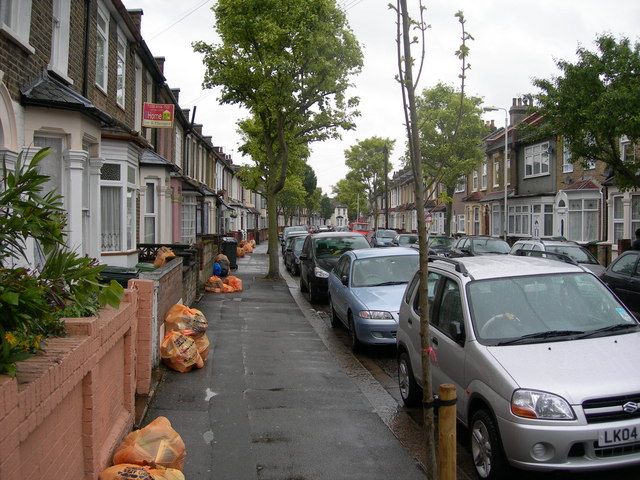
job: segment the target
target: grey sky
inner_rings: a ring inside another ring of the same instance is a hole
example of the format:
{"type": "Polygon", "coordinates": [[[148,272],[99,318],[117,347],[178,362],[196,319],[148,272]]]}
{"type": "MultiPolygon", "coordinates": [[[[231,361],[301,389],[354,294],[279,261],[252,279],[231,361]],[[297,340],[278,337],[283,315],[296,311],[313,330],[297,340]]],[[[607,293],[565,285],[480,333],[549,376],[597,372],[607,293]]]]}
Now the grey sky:
{"type": "MultiPolygon", "coordinates": [[[[484,0],[439,0],[427,2],[426,18],[428,23],[426,68],[419,86],[426,89],[439,81],[459,86],[460,64],[454,54],[461,42],[461,27],[454,15],[460,9],[467,20],[466,29],[475,39],[469,43],[471,68],[467,75],[466,94],[482,97],[486,105],[508,108],[513,98],[536,91],[530,82],[534,77],[547,78],[558,73],[554,63],[556,59],[575,60],[575,52],[579,44],[593,50],[596,36],[605,33],[639,40],[640,1],[634,0],[484,0]]],[[[363,72],[353,79],[353,94],[359,96],[361,113],[356,130],[343,133],[341,141],[330,140],[313,145],[310,163],[324,192],[331,195],[331,187],[346,174],[343,151],[358,141],[373,136],[396,138],[396,147],[391,158],[395,168],[406,143],[400,88],[395,79],[397,68],[395,36],[395,13],[387,8],[388,0],[338,0],[346,7],[350,25],[363,47],[365,62],[363,72]]],[[[166,57],[165,75],[171,88],[180,88],[180,104],[184,109],[197,105],[196,122],[204,125],[204,134],[213,136],[213,143],[231,154],[235,163],[248,163],[238,154],[239,138],[236,132],[236,121],[246,115],[235,106],[218,105],[216,91],[203,91],[201,85],[204,72],[201,55],[194,53],[190,43],[196,40],[215,42],[214,16],[210,8],[212,1],[188,0],[179,3],[172,0],[123,0],[128,9],[143,8],[142,32],[153,55],[166,57]]],[[[486,120],[494,119],[498,126],[504,125],[504,112],[486,114],[486,120]]]]}

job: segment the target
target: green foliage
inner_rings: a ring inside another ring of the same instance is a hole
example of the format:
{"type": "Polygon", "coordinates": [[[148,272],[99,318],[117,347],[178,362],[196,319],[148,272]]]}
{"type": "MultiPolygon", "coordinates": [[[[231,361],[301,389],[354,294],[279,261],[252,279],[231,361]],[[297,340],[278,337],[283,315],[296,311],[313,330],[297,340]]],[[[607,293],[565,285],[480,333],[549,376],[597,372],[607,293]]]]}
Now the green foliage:
{"type": "Polygon", "coordinates": [[[335,199],[338,203],[346,206],[348,210],[348,215],[350,220],[355,220],[357,217],[359,212],[363,212],[366,202],[365,188],[364,184],[358,181],[348,174],[345,178],[338,181],[332,188],[335,199]]]}
{"type": "Polygon", "coordinates": [[[331,218],[334,212],[333,205],[332,207],[331,200],[325,195],[323,195],[320,201],[320,215],[325,221],[331,218]]]}
{"type": "MultiPolygon", "coordinates": [[[[375,200],[384,190],[385,168],[385,158],[388,159],[394,148],[395,140],[374,136],[358,142],[345,151],[345,164],[350,170],[347,174],[353,181],[361,184],[364,195],[361,199],[361,206],[366,204],[368,211],[374,211],[374,204],[375,200]]],[[[387,164],[387,175],[391,170],[391,165],[387,164]]]]}
{"type": "Polygon", "coordinates": [[[0,350],[0,373],[15,374],[15,362],[22,360],[40,349],[44,340],[48,337],[66,335],[62,317],[95,315],[100,307],[105,305],[118,306],[124,290],[116,281],[105,287],[99,283],[99,275],[103,267],[94,259],[80,256],[66,249],[64,233],[65,221],[59,196],[52,192],[42,195],[43,186],[49,178],[38,173],[38,163],[50,153],[50,149],[41,149],[28,164],[24,164],[22,154],[17,159],[15,172],[9,172],[5,165],[0,198],[0,299],[0,332],[2,336],[0,350]],[[28,237],[41,248],[45,263],[37,267],[29,267],[27,244],[28,237]]]}
{"type": "Polygon", "coordinates": [[[640,44],[625,38],[617,40],[609,34],[596,38],[597,53],[582,47],[577,49],[577,63],[560,60],[556,63],[562,74],[550,79],[535,79],[533,83],[542,91],[536,96],[539,111],[545,118],[538,130],[538,136],[559,135],[563,137],[572,154],[573,161],[598,160],[605,162],[613,171],[615,184],[623,190],[640,187],[640,155],[622,162],[619,139],[625,134],[633,146],[640,137],[640,94],[640,44]]]}
{"type": "Polygon", "coordinates": [[[350,84],[349,77],[359,72],[362,66],[362,53],[358,43],[348,25],[345,14],[333,0],[219,0],[212,8],[216,17],[216,25],[221,41],[219,45],[210,45],[202,41],[193,43],[194,50],[204,55],[205,73],[203,88],[222,87],[220,99],[223,103],[240,104],[248,109],[250,117],[238,123],[244,137],[243,152],[250,155],[256,164],[250,176],[253,183],[260,185],[267,202],[270,232],[270,261],[268,277],[278,277],[276,206],[276,194],[285,187],[290,160],[307,158],[309,142],[339,137],[339,129],[353,129],[357,98],[347,99],[345,93],[350,84]]]}

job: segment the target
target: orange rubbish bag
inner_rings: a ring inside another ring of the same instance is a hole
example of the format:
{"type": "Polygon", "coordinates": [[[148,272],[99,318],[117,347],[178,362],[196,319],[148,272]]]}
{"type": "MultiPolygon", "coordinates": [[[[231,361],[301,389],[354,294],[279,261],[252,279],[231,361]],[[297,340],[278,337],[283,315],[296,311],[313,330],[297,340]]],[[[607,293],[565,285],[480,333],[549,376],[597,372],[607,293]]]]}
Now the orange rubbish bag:
{"type": "Polygon", "coordinates": [[[173,370],[183,373],[190,371],[195,367],[201,369],[204,365],[204,361],[199,353],[196,345],[194,339],[177,330],[173,330],[166,335],[161,345],[160,352],[163,363],[173,370]]]}
{"type": "Polygon", "coordinates": [[[172,330],[193,330],[196,335],[205,333],[208,326],[208,322],[205,316],[200,310],[186,306],[182,304],[175,304],[166,314],[164,319],[165,325],[165,332],[172,330]]]}
{"type": "Polygon", "coordinates": [[[204,287],[205,291],[212,292],[221,291],[223,287],[223,282],[221,278],[217,276],[214,275],[209,278],[205,283],[204,287]]]}
{"type": "Polygon", "coordinates": [[[196,347],[203,361],[207,360],[210,348],[210,342],[206,334],[201,335],[192,337],[196,345],[196,347]]]}
{"type": "Polygon", "coordinates": [[[245,252],[243,248],[239,247],[236,248],[237,252],[237,258],[244,258],[245,254],[245,252]]]}
{"type": "Polygon", "coordinates": [[[169,420],[163,416],[159,416],[146,426],[132,432],[127,435],[112,458],[115,465],[128,463],[142,466],[147,465],[157,468],[157,466],[182,471],[186,454],[186,447],[180,435],[173,429],[169,420]]]}
{"type": "Polygon", "coordinates": [[[242,291],[242,280],[237,277],[233,276],[227,276],[223,281],[224,284],[228,285],[233,288],[233,291],[242,291]]]}
{"type": "Polygon", "coordinates": [[[167,260],[167,259],[175,257],[174,253],[169,247],[163,246],[158,249],[155,260],[153,264],[154,267],[157,268],[164,266],[167,260]]]}
{"type": "Polygon", "coordinates": [[[125,463],[112,466],[101,472],[98,480],[185,480],[185,476],[180,470],[171,468],[165,468],[158,466],[158,468],[153,468],[149,466],[143,466],[125,463]]]}

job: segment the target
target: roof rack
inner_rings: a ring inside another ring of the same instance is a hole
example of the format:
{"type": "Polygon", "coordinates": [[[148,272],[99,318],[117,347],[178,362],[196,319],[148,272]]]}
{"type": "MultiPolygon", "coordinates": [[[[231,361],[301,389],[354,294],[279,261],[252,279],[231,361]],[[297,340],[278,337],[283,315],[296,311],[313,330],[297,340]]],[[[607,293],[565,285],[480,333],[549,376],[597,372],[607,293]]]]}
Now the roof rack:
{"type": "Polygon", "coordinates": [[[555,259],[560,260],[565,262],[576,266],[580,266],[574,259],[565,254],[558,253],[554,252],[535,250],[528,250],[518,249],[515,253],[515,255],[522,256],[534,256],[543,258],[556,257],[555,259]]]}
{"type": "Polygon", "coordinates": [[[441,261],[450,264],[454,266],[456,271],[474,280],[473,276],[469,272],[465,265],[455,258],[446,257],[435,255],[428,255],[428,261],[430,262],[437,261],[441,261]]]}

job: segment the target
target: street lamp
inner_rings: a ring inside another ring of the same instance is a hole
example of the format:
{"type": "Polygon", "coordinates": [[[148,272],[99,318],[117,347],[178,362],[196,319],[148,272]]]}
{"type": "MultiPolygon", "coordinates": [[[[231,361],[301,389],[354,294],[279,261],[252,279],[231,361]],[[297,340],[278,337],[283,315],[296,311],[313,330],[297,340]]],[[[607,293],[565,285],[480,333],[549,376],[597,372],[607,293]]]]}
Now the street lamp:
{"type": "Polygon", "coordinates": [[[507,173],[508,151],[508,109],[500,107],[489,106],[482,109],[486,112],[502,110],[505,112],[504,142],[504,211],[503,224],[504,240],[507,241],[507,223],[508,219],[507,200],[507,188],[508,178],[507,173]]]}

